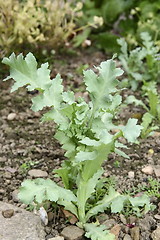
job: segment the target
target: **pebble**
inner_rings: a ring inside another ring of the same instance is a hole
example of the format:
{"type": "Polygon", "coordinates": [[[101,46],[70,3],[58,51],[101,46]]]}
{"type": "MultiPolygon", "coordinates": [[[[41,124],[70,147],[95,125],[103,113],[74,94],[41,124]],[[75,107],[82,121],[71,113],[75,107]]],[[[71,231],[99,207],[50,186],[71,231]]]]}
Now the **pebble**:
{"type": "Polygon", "coordinates": [[[14,202],[19,202],[19,200],[18,196],[19,190],[17,189],[15,189],[12,193],[11,195],[14,202]]]}
{"type": "Polygon", "coordinates": [[[11,121],[15,119],[16,117],[16,113],[11,113],[7,116],[7,120],[11,121]]]}
{"type": "Polygon", "coordinates": [[[124,215],[122,214],[120,214],[120,218],[121,222],[125,225],[127,224],[127,221],[124,215]]]}
{"type": "Polygon", "coordinates": [[[115,235],[115,240],[118,240],[119,239],[119,235],[121,228],[119,224],[117,224],[110,230],[110,234],[111,233],[115,235]]]}
{"type": "Polygon", "coordinates": [[[129,236],[131,235],[125,234],[124,238],[122,239],[125,240],[131,240],[133,239],[129,236]]]}
{"type": "Polygon", "coordinates": [[[29,170],[28,175],[31,175],[29,176],[37,178],[40,177],[47,177],[48,175],[49,174],[45,171],[43,171],[39,169],[31,169],[33,170],[29,170]]]}
{"type": "Polygon", "coordinates": [[[5,172],[4,177],[4,178],[9,179],[13,178],[12,177],[11,173],[9,172],[5,172]]]}
{"type": "Polygon", "coordinates": [[[147,166],[143,168],[142,167],[142,172],[148,175],[152,175],[153,174],[153,170],[154,170],[152,166],[150,165],[147,166]]]}
{"type": "Polygon", "coordinates": [[[133,179],[134,179],[135,175],[136,174],[132,171],[129,171],[128,174],[128,178],[133,179]]]}
{"type": "Polygon", "coordinates": [[[51,222],[52,221],[54,217],[54,213],[52,212],[48,212],[48,221],[51,222]]]}
{"type": "Polygon", "coordinates": [[[12,209],[8,209],[3,211],[2,212],[2,216],[3,214],[4,218],[11,218],[14,214],[14,210],[12,209]]]}
{"type": "Polygon", "coordinates": [[[154,214],[154,218],[158,220],[160,220],[160,215],[156,214],[155,216],[154,214]]]}
{"type": "Polygon", "coordinates": [[[151,235],[152,239],[153,240],[159,240],[160,238],[160,227],[159,225],[156,229],[156,230],[153,231],[151,235]]]}
{"type": "Polygon", "coordinates": [[[62,231],[61,234],[65,239],[72,240],[76,240],[80,239],[83,235],[84,234],[84,230],[79,228],[75,226],[67,226],[69,227],[65,227],[62,231]]]}
{"type": "Polygon", "coordinates": [[[57,237],[50,238],[47,240],[64,240],[64,237],[60,236],[55,236],[57,237]]]}
{"type": "Polygon", "coordinates": [[[140,232],[139,227],[135,227],[130,230],[131,234],[131,236],[133,239],[134,240],[140,240],[140,232]]]}
{"type": "Polygon", "coordinates": [[[113,219],[110,219],[105,221],[104,220],[103,225],[105,225],[106,229],[109,229],[113,227],[116,223],[117,222],[113,219]]]}
{"type": "Polygon", "coordinates": [[[154,166],[154,170],[156,177],[160,177],[160,165],[156,165],[158,166],[154,166]]]}

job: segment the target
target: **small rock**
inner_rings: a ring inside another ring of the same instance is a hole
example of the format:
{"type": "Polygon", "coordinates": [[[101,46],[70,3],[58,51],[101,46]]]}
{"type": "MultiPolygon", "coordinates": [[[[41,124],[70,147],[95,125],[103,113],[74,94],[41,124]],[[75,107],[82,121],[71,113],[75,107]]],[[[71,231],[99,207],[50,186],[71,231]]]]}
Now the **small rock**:
{"type": "Polygon", "coordinates": [[[152,175],[153,173],[153,167],[150,165],[147,166],[143,168],[142,167],[142,172],[148,175],[152,175]]]}
{"type": "Polygon", "coordinates": [[[54,217],[54,213],[52,212],[48,212],[48,221],[51,222],[52,221],[54,217]]]}
{"type": "Polygon", "coordinates": [[[156,165],[158,166],[154,166],[154,170],[156,177],[160,177],[160,165],[156,165]]]}
{"type": "Polygon", "coordinates": [[[124,240],[132,240],[131,236],[127,234],[126,233],[123,239],[124,240]]]}
{"type": "Polygon", "coordinates": [[[0,194],[4,194],[5,192],[5,190],[4,189],[0,189],[0,194]]]}
{"type": "Polygon", "coordinates": [[[155,216],[154,214],[154,218],[158,220],[160,220],[160,215],[156,214],[155,216]]]}
{"type": "Polygon", "coordinates": [[[125,216],[122,214],[120,214],[120,219],[123,224],[126,225],[127,223],[125,216]]]}
{"type": "Polygon", "coordinates": [[[115,235],[115,240],[118,240],[119,238],[118,239],[121,228],[119,224],[117,224],[110,230],[110,234],[111,233],[115,235]]]}
{"type": "Polygon", "coordinates": [[[71,224],[75,224],[78,220],[76,216],[70,212],[64,209],[62,209],[63,215],[64,213],[65,218],[67,218],[71,224]]]}
{"type": "Polygon", "coordinates": [[[49,174],[45,171],[43,171],[39,169],[31,169],[33,170],[29,170],[28,174],[32,177],[38,178],[39,177],[47,177],[48,175],[49,174]]]}
{"type": "Polygon", "coordinates": [[[7,120],[11,121],[15,119],[16,117],[16,113],[11,113],[7,116],[7,120]]]}
{"type": "Polygon", "coordinates": [[[136,174],[132,171],[129,171],[128,174],[128,178],[133,179],[134,179],[135,175],[136,174]]]}
{"type": "Polygon", "coordinates": [[[11,218],[14,214],[14,210],[12,209],[8,209],[3,211],[2,212],[2,216],[3,214],[4,218],[11,218]]]}
{"type": "Polygon", "coordinates": [[[12,177],[11,173],[9,172],[5,172],[4,174],[4,178],[9,179],[13,178],[12,177]]]}
{"type": "Polygon", "coordinates": [[[158,226],[156,230],[153,231],[151,235],[152,239],[153,240],[159,240],[160,238],[160,226],[158,226]]]}
{"type": "Polygon", "coordinates": [[[136,217],[131,215],[129,218],[129,224],[135,224],[136,222],[137,217],[136,219],[136,217]]]}
{"type": "Polygon", "coordinates": [[[139,227],[133,227],[135,228],[131,228],[130,233],[131,231],[131,236],[133,240],[140,240],[140,232],[139,227]]]}
{"type": "Polygon", "coordinates": [[[84,230],[81,229],[75,226],[67,226],[69,227],[65,227],[61,233],[62,236],[67,240],[76,240],[80,239],[83,235],[84,234],[84,230]]]}
{"type": "Polygon", "coordinates": [[[113,219],[110,219],[105,221],[104,220],[103,225],[105,225],[106,229],[109,229],[113,227],[116,223],[117,222],[113,219]]]}
{"type": "Polygon", "coordinates": [[[60,236],[55,236],[57,237],[50,238],[47,240],[64,240],[64,237],[60,236]]]}
{"type": "Polygon", "coordinates": [[[43,240],[45,239],[45,235],[44,228],[42,227],[40,218],[32,213],[24,210],[13,205],[2,202],[0,202],[0,239],[7,240],[12,240],[14,239],[19,240],[26,239],[39,240],[43,240]],[[4,218],[2,214],[2,212],[6,211],[6,209],[12,209],[12,213],[14,209],[14,215],[10,218],[4,218]]]}
{"type": "Polygon", "coordinates": [[[11,196],[12,194],[12,198],[14,202],[19,202],[19,200],[18,195],[19,191],[20,190],[16,189],[12,192],[11,196]]]}

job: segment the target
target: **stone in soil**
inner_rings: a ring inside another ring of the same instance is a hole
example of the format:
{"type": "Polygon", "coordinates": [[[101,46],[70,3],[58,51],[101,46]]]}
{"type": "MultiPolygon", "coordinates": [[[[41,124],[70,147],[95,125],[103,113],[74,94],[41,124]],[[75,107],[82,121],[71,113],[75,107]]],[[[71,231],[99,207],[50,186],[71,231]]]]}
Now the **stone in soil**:
{"type": "Polygon", "coordinates": [[[39,169],[31,169],[33,170],[29,170],[28,175],[30,175],[30,176],[35,178],[42,177],[47,177],[48,175],[49,174],[45,171],[43,171],[39,169]]]}
{"type": "Polygon", "coordinates": [[[134,171],[129,171],[128,174],[128,178],[133,179],[134,179],[135,175],[134,171]]]}
{"type": "Polygon", "coordinates": [[[69,226],[67,227],[66,227],[62,230],[61,235],[67,240],[77,240],[81,239],[84,233],[84,230],[81,229],[75,226],[69,226]]]}
{"type": "Polygon", "coordinates": [[[159,240],[160,238],[160,226],[158,226],[157,229],[152,232],[151,236],[152,240],[159,240]]]}
{"type": "Polygon", "coordinates": [[[130,231],[131,231],[131,236],[133,240],[140,240],[140,232],[139,227],[135,226],[137,227],[133,227],[130,231]]]}
{"type": "Polygon", "coordinates": [[[153,174],[153,170],[154,170],[152,166],[151,165],[147,165],[149,166],[144,166],[146,167],[142,168],[142,172],[148,175],[152,175],[153,174]]]}
{"type": "Polygon", "coordinates": [[[154,166],[154,170],[156,177],[160,177],[160,165],[156,165],[158,166],[154,166]]]}
{"type": "Polygon", "coordinates": [[[7,203],[1,202],[0,203],[0,239],[5,240],[44,240],[45,238],[45,233],[43,228],[41,224],[40,218],[32,213],[20,208],[16,207],[13,205],[7,203]],[[13,217],[12,215],[10,218],[6,218],[2,215],[2,211],[4,213],[5,211],[10,210],[11,208],[14,212],[13,217]]]}
{"type": "Polygon", "coordinates": [[[122,239],[125,240],[131,240],[133,239],[129,236],[131,235],[125,234],[124,238],[122,239]]]}
{"type": "Polygon", "coordinates": [[[11,121],[15,119],[16,117],[16,113],[11,113],[7,116],[7,120],[11,121]]]}
{"type": "Polygon", "coordinates": [[[57,237],[50,238],[47,240],[64,240],[64,237],[60,236],[55,236],[57,237]]]}
{"type": "Polygon", "coordinates": [[[19,202],[19,200],[18,196],[19,190],[17,189],[15,189],[12,193],[11,195],[14,202],[19,202]]]}

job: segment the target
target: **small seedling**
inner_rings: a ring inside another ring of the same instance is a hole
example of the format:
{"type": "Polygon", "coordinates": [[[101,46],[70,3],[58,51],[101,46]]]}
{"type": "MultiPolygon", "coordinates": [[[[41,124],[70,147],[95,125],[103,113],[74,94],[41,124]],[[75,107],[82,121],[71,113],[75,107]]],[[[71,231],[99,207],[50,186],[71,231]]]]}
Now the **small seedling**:
{"type": "Polygon", "coordinates": [[[143,207],[144,212],[148,212],[151,208],[148,197],[138,198],[134,198],[122,195],[111,186],[109,186],[108,190],[101,200],[99,200],[87,210],[87,204],[94,195],[97,187],[102,180],[102,176],[104,172],[102,165],[112,151],[124,156],[128,156],[118,148],[125,148],[126,146],[119,142],[119,138],[123,137],[132,145],[140,134],[142,127],[137,124],[137,120],[130,118],[125,126],[115,124],[114,120],[116,113],[122,102],[122,98],[118,88],[119,82],[117,78],[123,74],[122,70],[116,67],[115,59],[111,59],[101,63],[96,69],[98,74],[91,70],[84,71],[84,82],[91,101],[86,102],[84,98],[80,97],[76,100],[73,91],[64,91],[61,77],[58,73],[54,79],[50,79],[50,73],[47,62],[37,69],[37,63],[35,58],[31,52],[24,58],[22,54],[16,57],[13,53],[9,58],[3,58],[3,63],[10,66],[10,76],[4,80],[12,78],[16,81],[12,87],[12,92],[25,85],[29,91],[35,90],[39,90],[39,95],[32,98],[32,111],[39,111],[46,107],[52,108],[42,116],[42,121],[54,121],[57,126],[55,137],[60,143],[65,151],[66,160],[62,164],[61,168],[55,171],[59,176],[63,183],[64,188],[51,180],[39,178],[34,180],[25,180],[20,188],[19,199],[26,204],[32,204],[34,201],[37,205],[47,201],[54,202],[64,207],[75,215],[79,221],[77,225],[87,231],[86,236],[94,240],[100,240],[105,239],[112,240],[116,237],[107,231],[103,225],[98,226],[90,221],[93,217],[109,208],[113,214],[123,211],[125,204],[129,202],[134,207],[143,207]],[[113,129],[119,130],[113,134],[113,129]]]}

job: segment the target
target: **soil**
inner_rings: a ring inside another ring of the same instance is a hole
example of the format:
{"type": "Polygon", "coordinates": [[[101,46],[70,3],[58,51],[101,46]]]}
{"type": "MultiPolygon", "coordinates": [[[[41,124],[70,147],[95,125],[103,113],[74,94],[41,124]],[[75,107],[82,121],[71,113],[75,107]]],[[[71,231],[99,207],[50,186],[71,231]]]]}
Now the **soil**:
{"type": "MultiPolygon", "coordinates": [[[[0,172],[0,200],[14,204],[18,206],[26,207],[14,199],[12,192],[20,187],[22,180],[32,178],[28,175],[28,171],[32,169],[40,169],[47,172],[50,179],[54,179],[52,171],[59,167],[64,158],[64,153],[57,141],[53,138],[55,126],[52,122],[44,123],[40,123],[40,118],[43,113],[34,113],[30,108],[31,102],[34,92],[27,92],[26,89],[21,89],[14,93],[10,93],[12,81],[0,82],[0,172]],[[13,119],[8,118],[10,113],[15,113],[13,119]]],[[[143,167],[150,165],[153,169],[160,165],[160,136],[158,132],[151,137],[141,140],[140,138],[140,143],[129,146],[127,153],[131,159],[125,159],[120,157],[115,154],[110,154],[108,161],[104,162],[105,176],[109,178],[112,177],[116,180],[116,189],[120,192],[133,192],[134,187],[141,186],[147,187],[149,183],[149,178],[159,180],[154,171],[150,175],[142,172],[143,167]],[[130,172],[135,173],[130,178],[130,172]]],[[[52,77],[59,72],[64,80],[64,84],[65,88],[70,88],[74,89],[77,95],[82,95],[78,90],[83,90],[82,77],[81,71],[84,64],[88,64],[90,68],[94,65],[99,65],[99,63],[107,58],[102,52],[86,52],[84,53],[79,53],[75,56],[58,56],[52,67],[52,77]]],[[[123,239],[128,234],[133,239],[137,240],[132,233],[135,224],[140,234],[140,239],[145,240],[152,239],[151,234],[160,224],[160,206],[158,197],[152,194],[151,200],[156,206],[155,210],[139,218],[134,216],[134,213],[125,214],[125,212],[121,215],[106,213],[105,218],[113,221],[115,226],[117,224],[120,226],[119,239],[123,239]]],[[[56,210],[54,216],[46,228],[46,239],[53,237],[61,232],[64,227],[70,224],[67,220],[63,218],[60,210],[56,210]]],[[[142,110],[133,107],[124,109],[120,114],[123,123],[134,114],[142,110]]],[[[132,194],[141,194],[141,187],[132,194]]],[[[85,91],[83,95],[85,96],[85,91]]]]}

